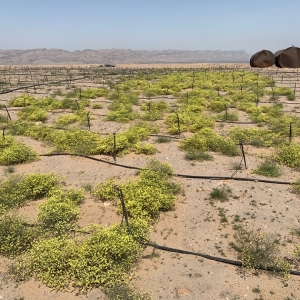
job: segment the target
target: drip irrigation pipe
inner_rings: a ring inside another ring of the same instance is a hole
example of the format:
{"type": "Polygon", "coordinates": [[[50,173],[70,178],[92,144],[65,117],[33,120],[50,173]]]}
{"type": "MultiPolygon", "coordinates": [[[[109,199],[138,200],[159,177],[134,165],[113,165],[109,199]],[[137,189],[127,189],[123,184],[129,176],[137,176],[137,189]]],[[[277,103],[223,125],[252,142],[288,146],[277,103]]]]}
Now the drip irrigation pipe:
{"type": "Polygon", "coordinates": [[[216,120],[217,123],[225,123],[240,124],[256,124],[258,123],[250,122],[235,121],[220,120],[216,120]]]}
{"type": "MultiPolygon", "coordinates": [[[[276,184],[291,185],[292,183],[293,182],[267,180],[254,178],[238,177],[222,176],[202,175],[203,176],[197,175],[175,174],[172,176],[183,178],[196,179],[200,179],[221,180],[234,180],[241,181],[258,182],[276,184]]],[[[117,163],[85,155],[66,153],[52,153],[48,154],[42,154],[38,156],[72,156],[81,157],[89,159],[100,162],[106,163],[112,165],[129,169],[142,170],[143,168],[136,167],[117,163]]]]}
{"type": "MultiPolygon", "coordinates": [[[[221,263],[233,265],[237,266],[242,267],[243,265],[241,261],[232,260],[210,255],[180,249],[163,246],[158,245],[154,243],[148,242],[143,245],[147,246],[154,247],[153,248],[168,252],[177,253],[188,255],[192,255],[201,257],[209,260],[216,261],[221,263]]],[[[267,271],[280,271],[280,269],[277,269],[273,267],[257,267],[254,269],[257,269],[267,271]]],[[[75,235],[77,231],[78,233],[88,235],[92,233],[88,231],[84,231],[72,229],[68,230],[74,234],[75,235]]],[[[36,224],[35,224],[23,222],[22,225],[25,227],[36,227],[40,225],[36,224]]],[[[289,274],[293,275],[300,276],[300,271],[293,270],[289,270],[289,274]]],[[[49,228],[52,229],[54,228],[49,228]]]]}
{"type": "MultiPolygon", "coordinates": [[[[184,254],[198,256],[211,260],[227,264],[229,264],[237,266],[243,266],[242,262],[218,257],[200,253],[184,250],[162,246],[157,245],[150,242],[149,242],[145,245],[153,247],[157,249],[169,252],[184,254]]],[[[273,267],[258,267],[255,269],[258,269],[268,271],[279,271],[281,270],[273,267]]],[[[295,275],[300,276],[300,271],[293,270],[289,270],[290,275],[295,275]]]]}
{"type": "Polygon", "coordinates": [[[26,86],[24,86],[8,90],[2,91],[1,90],[0,94],[4,94],[19,90],[24,89],[26,89],[40,86],[47,85],[57,84],[65,82],[75,81],[83,79],[87,78],[86,77],[82,77],[80,78],[72,78],[71,80],[69,79],[53,82],[50,82],[37,84],[26,86]]]}

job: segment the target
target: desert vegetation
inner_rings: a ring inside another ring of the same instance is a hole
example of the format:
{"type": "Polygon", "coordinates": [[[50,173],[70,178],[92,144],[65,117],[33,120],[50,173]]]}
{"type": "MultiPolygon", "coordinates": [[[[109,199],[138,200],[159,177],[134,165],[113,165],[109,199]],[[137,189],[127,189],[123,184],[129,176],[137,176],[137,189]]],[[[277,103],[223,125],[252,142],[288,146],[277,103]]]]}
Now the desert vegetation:
{"type": "Polygon", "coordinates": [[[205,67],[132,68],[120,67],[112,68],[76,66],[62,67],[0,67],[0,149],[0,253],[3,264],[1,290],[13,282],[20,284],[17,297],[21,297],[22,289],[33,278],[64,296],[76,289],[78,298],[95,290],[106,299],[154,299],[178,296],[182,290],[196,297],[205,292],[207,298],[243,299],[244,293],[240,287],[229,288],[218,274],[220,285],[217,293],[208,287],[196,287],[197,277],[209,281],[218,268],[233,280],[248,280],[253,293],[266,300],[271,293],[279,298],[300,297],[299,284],[299,219],[297,213],[299,201],[300,133],[298,75],[296,70],[252,69],[243,65],[213,65],[205,67]],[[167,269],[177,274],[187,269],[189,281],[181,277],[164,278],[167,269]],[[171,283],[172,290],[162,290],[162,286],[171,283]],[[270,280],[278,287],[271,290],[268,284],[270,280]],[[278,282],[288,287],[280,290],[278,282]]]}

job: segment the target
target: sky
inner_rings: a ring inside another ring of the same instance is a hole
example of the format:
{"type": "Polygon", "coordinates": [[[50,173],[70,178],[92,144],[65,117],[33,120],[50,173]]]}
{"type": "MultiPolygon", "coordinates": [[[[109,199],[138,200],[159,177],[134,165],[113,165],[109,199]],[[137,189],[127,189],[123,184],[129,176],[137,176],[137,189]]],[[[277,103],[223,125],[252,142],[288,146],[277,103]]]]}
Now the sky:
{"type": "Polygon", "coordinates": [[[265,49],[275,52],[293,45],[300,47],[300,0],[151,0],[0,0],[0,49],[4,50],[15,49],[53,48],[71,51],[89,49],[113,49],[156,50],[244,50],[250,54],[265,49]]]}

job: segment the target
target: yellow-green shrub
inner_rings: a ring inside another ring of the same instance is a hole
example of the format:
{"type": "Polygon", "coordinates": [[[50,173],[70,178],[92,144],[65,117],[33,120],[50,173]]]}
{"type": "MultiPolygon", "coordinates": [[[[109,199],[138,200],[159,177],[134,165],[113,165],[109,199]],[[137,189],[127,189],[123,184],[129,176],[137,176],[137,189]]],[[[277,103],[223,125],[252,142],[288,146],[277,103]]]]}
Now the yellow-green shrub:
{"type": "Polygon", "coordinates": [[[19,217],[15,216],[6,216],[0,218],[0,254],[4,256],[10,257],[14,257],[23,253],[30,249],[33,242],[39,235],[39,230],[34,227],[24,226],[25,220],[19,217]]]}
{"type": "Polygon", "coordinates": [[[300,165],[300,146],[297,142],[293,142],[290,144],[283,144],[277,147],[275,151],[274,158],[275,160],[284,165],[291,167],[299,167],[300,165]]]}
{"type": "Polygon", "coordinates": [[[16,140],[11,136],[7,136],[4,138],[0,138],[0,165],[8,165],[34,161],[38,159],[38,157],[37,153],[28,146],[23,143],[19,142],[16,140]]]}
{"type": "Polygon", "coordinates": [[[190,137],[180,142],[180,147],[186,151],[199,151],[203,152],[208,151],[220,152],[226,155],[233,156],[238,154],[238,149],[235,143],[231,140],[221,136],[216,133],[216,132],[209,128],[206,128],[201,130],[197,133],[190,137]]]}

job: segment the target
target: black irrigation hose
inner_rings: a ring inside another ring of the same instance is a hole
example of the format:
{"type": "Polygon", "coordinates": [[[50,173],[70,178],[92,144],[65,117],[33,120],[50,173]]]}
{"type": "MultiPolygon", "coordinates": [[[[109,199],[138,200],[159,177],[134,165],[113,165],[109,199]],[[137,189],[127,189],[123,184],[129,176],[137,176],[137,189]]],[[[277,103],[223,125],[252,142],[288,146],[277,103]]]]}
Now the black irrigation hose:
{"type": "MultiPolygon", "coordinates": [[[[209,255],[196,252],[189,251],[180,249],[163,246],[158,245],[150,242],[148,242],[143,245],[148,246],[149,246],[157,249],[169,252],[178,253],[182,254],[198,256],[206,259],[215,261],[223,263],[237,266],[241,267],[243,266],[242,262],[223,258],[209,255]]],[[[268,271],[280,271],[280,269],[277,269],[273,267],[256,267],[256,269],[258,269],[268,271]]],[[[69,231],[72,232],[75,236],[76,232],[77,232],[88,235],[92,233],[88,231],[84,231],[72,229],[69,231]]],[[[36,224],[35,224],[23,222],[22,225],[25,227],[36,227],[40,225],[36,224]]],[[[300,276],[300,271],[293,270],[289,270],[290,275],[295,275],[300,276]]]]}
{"type": "Polygon", "coordinates": [[[180,140],[181,138],[173,136],[163,135],[154,134],[150,134],[149,136],[158,137],[163,137],[167,138],[180,140]]]}
{"type": "Polygon", "coordinates": [[[103,159],[95,158],[90,156],[78,154],[64,153],[52,153],[48,154],[42,154],[38,156],[72,156],[81,157],[105,163],[112,165],[113,165],[129,169],[133,169],[138,170],[143,169],[137,167],[120,164],[113,162],[108,161],[103,159]]]}
{"type": "MultiPolygon", "coordinates": [[[[229,264],[237,266],[243,266],[242,262],[223,258],[218,257],[200,253],[184,250],[162,246],[149,242],[145,245],[153,247],[160,250],[176,253],[199,256],[204,258],[207,259],[227,264],[229,264]]],[[[273,267],[258,267],[255,269],[258,269],[268,271],[279,271],[281,270],[273,267]]],[[[289,270],[290,275],[295,275],[300,276],[300,271],[293,270],[289,270]]]]}
{"type": "Polygon", "coordinates": [[[46,85],[50,85],[55,84],[66,82],[74,81],[84,79],[87,77],[81,77],[81,78],[67,79],[59,81],[43,83],[39,84],[35,84],[27,86],[24,86],[8,90],[2,91],[1,90],[0,94],[4,94],[19,90],[24,89],[46,85]]]}
{"type": "Polygon", "coordinates": [[[225,123],[240,124],[258,124],[254,122],[249,122],[235,121],[220,120],[216,120],[217,123],[225,123]]]}
{"type": "MultiPolygon", "coordinates": [[[[197,175],[175,174],[173,176],[182,178],[199,179],[221,180],[233,180],[242,181],[259,182],[275,184],[279,184],[290,185],[292,184],[292,182],[280,181],[276,181],[268,180],[253,178],[240,177],[222,176],[202,175],[203,176],[197,175]]],[[[135,167],[108,161],[106,160],[93,157],[85,155],[78,154],[64,153],[51,153],[47,154],[42,154],[38,156],[72,156],[81,157],[113,165],[129,169],[141,170],[144,168],[135,167]]]]}

